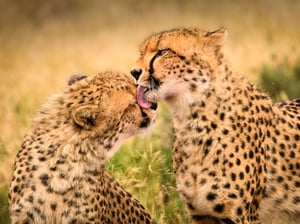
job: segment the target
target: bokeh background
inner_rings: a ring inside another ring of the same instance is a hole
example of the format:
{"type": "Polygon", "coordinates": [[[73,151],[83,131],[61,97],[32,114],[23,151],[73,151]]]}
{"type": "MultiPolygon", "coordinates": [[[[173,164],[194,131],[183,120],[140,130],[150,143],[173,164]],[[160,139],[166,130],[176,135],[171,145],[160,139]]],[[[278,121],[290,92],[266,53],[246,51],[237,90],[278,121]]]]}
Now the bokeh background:
{"type": "MultiPolygon", "coordinates": [[[[270,93],[274,100],[284,100],[294,97],[300,97],[300,0],[185,0],[112,0],[108,1],[104,0],[0,0],[0,169],[0,223],[10,223],[7,212],[7,192],[12,173],[14,157],[30,124],[31,118],[36,110],[48,96],[65,86],[69,77],[76,73],[90,74],[107,70],[123,71],[129,73],[131,67],[139,55],[138,46],[148,35],[162,30],[185,26],[199,27],[206,30],[214,30],[220,27],[226,27],[230,33],[225,48],[226,54],[235,69],[270,93]]],[[[135,137],[129,140],[107,164],[107,168],[117,180],[146,206],[159,223],[190,223],[189,219],[177,192],[171,166],[171,154],[172,134],[169,114],[164,104],[160,104],[158,123],[149,135],[135,137]]]]}

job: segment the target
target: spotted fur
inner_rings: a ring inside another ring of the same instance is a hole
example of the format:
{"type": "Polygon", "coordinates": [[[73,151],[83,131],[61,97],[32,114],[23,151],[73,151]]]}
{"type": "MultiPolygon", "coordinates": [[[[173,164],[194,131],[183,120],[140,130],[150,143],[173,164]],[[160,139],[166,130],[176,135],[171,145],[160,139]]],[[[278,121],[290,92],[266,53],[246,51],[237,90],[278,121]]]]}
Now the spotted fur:
{"type": "Polygon", "coordinates": [[[114,179],[108,173],[105,168],[105,162],[118,148],[121,143],[130,136],[140,133],[153,123],[155,115],[153,110],[140,108],[136,101],[136,89],[133,79],[121,73],[106,72],[91,76],[78,75],[72,77],[64,91],[50,98],[47,104],[37,113],[16,157],[9,195],[10,213],[13,224],[17,223],[21,224],[38,223],[50,224],[61,223],[154,223],[146,209],[135,199],[114,179]]]}
{"type": "Polygon", "coordinates": [[[227,32],[224,28],[210,33],[194,28],[182,28],[162,32],[151,36],[140,46],[141,55],[131,73],[137,80],[138,85],[143,87],[144,100],[140,100],[140,106],[147,106],[142,102],[156,102],[163,99],[170,109],[173,119],[175,138],[173,149],[173,168],[176,176],[178,190],[186,204],[194,223],[278,223],[299,222],[300,218],[300,99],[281,104],[273,105],[268,95],[256,88],[254,84],[235,73],[230,67],[224,57],[222,46],[226,38],[227,32]]]}

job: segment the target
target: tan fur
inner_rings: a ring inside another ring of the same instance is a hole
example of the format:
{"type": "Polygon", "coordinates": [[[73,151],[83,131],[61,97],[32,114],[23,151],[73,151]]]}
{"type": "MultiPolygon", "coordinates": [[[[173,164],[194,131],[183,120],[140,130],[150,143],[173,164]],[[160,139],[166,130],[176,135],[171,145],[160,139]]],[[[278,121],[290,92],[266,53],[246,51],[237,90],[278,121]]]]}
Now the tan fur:
{"type": "Polygon", "coordinates": [[[149,88],[144,97],[149,101],[156,102],[163,99],[171,111],[173,118],[175,137],[173,149],[173,166],[177,181],[177,186],[195,223],[268,223],[280,223],[279,219],[287,220],[296,222],[300,220],[300,99],[288,102],[283,106],[273,105],[268,96],[260,91],[251,83],[233,72],[224,58],[222,47],[228,33],[224,28],[213,32],[207,32],[194,28],[182,28],[159,33],[151,36],[141,46],[141,55],[132,73],[135,77],[139,77],[137,84],[149,88]]]}
{"type": "Polygon", "coordinates": [[[154,223],[146,209],[112,178],[105,169],[105,163],[108,158],[113,155],[123,141],[133,135],[140,133],[153,123],[155,115],[154,111],[140,108],[136,102],[136,89],[133,79],[122,73],[107,72],[87,77],[73,77],[64,91],[50,98],[48,102],[38,113],[34,119],[31,127],[25,137],[22,145],[17,155],[15,162],[13,178],[11,183],[9,196],[10,212],[12,223],[100,223],[154,223]]]}

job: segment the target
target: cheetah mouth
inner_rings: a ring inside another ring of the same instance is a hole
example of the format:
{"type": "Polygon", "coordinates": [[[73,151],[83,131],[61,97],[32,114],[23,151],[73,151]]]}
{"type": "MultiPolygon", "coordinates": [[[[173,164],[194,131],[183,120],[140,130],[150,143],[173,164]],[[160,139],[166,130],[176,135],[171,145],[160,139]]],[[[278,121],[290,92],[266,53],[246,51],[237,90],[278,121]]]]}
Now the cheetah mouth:
{"type": "Polygon", "coordinates": [[[137,88],[137,101],[140,106],[141,107],[147,109],[151,108],[149,109],[156,110],[157,108],[157,104],[158,103],[149,101],[145,98],[145,94],[149,91],[149,88],[142,86],[138,85],[137,88]]]}

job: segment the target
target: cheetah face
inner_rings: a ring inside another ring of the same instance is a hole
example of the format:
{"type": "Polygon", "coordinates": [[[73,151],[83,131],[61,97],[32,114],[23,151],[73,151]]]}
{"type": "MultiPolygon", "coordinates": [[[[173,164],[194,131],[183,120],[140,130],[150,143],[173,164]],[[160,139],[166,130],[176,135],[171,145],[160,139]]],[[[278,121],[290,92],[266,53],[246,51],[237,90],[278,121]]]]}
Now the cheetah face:
{"type": "Polygon", "coordinates": [[[46,135],[50,136],[49,132],[55,133],[56,141],[64,142],[68,144],[76,145],[75,142],[82,144],[87,141],[89,145],[94,145],[98,155],[102,158],[107,159],[112,156],[121,144],[131,136],[145,132],[155,121],[155,111],[156,107],[148,108],[142,108],[137,102],[137,95],[136,86],[132,77],[121,73],[106,72],[95,75],[87,76],[84,75],[74,76],[69,80],[69,86],[61,93],[52,97],[49,101],[40,111],[33,123],[32,131],[41,130],[46,135]],[[61,135],[56,136],[56,133],[66,133],[61,135]]]}
{"type": "Polygon", "coordinates": [[[210,82],[213,77],[209,76],[207,72],[201,71],[201,66],[207,66],[207,63],[217,63],[215,53],[222,44],[226,35],[226,30],[222,29],[212,32],[205,32],[198,29],[193,29],[185,28],[183,29],[177,29],[156,34],[147,39],[140,47],[141,54],[136,64],[135,68],[131,70],[131,73],[137,81],[138,85],[138,101],[141,106],[145,108],[151,107],[152,103],[163,99],[167,102],[176,101],[181,97],[182,93],[187,93],[198,85],[197,91],[202,94],[209,88],[210,82]],[[199,74],[201,72],[201,78],[199,74]]]}
{"type": "Polygon", "coordinates": [[[110,157],[118,146],[126,139],[133,135],[142,133],[143,132],[154,123],[156,107],[154,103],[149,109],[141,107],[137,102],[137,94],[136,87],[132,78],[124,74],[116,73],[105,73],[85,78],[77,77],[70,80],[69,84],[71,84],[70,89],[74,92],[78,92],[78,99],[79,103],[75,104],[71,112],[72,117],[75,125],[80,133],[85,132],[99,139],[103,139],[102,143],[109,152],[106,158],[110,157]],[[75,78],[75,83],[71,82],[75,78]]]}

